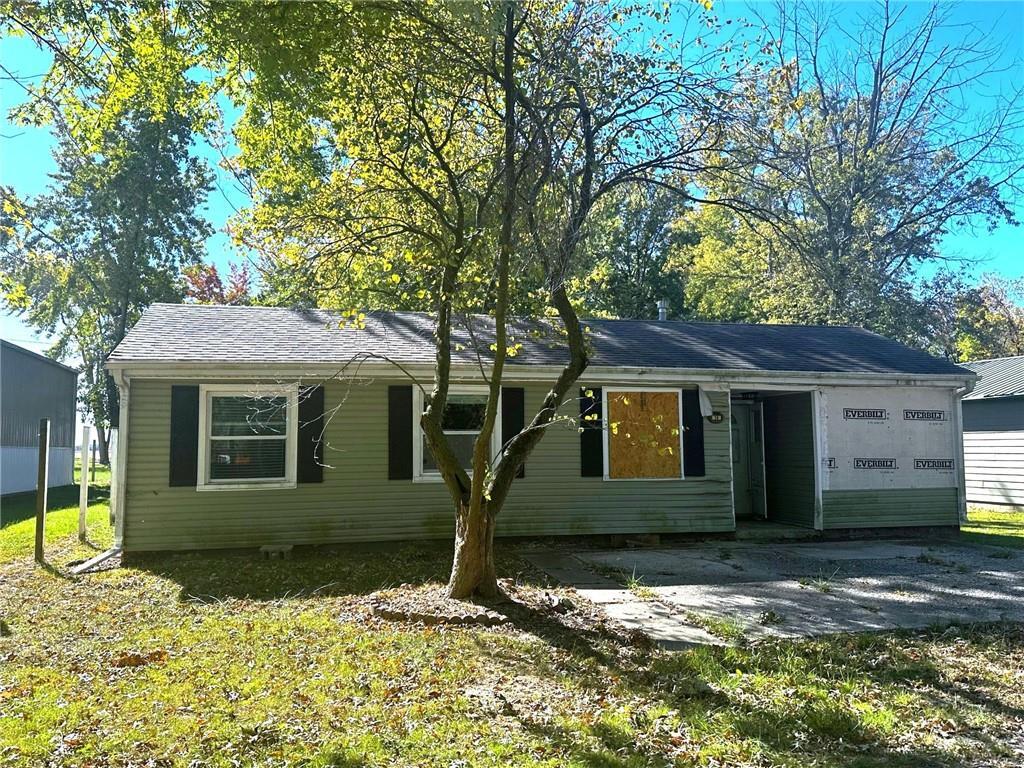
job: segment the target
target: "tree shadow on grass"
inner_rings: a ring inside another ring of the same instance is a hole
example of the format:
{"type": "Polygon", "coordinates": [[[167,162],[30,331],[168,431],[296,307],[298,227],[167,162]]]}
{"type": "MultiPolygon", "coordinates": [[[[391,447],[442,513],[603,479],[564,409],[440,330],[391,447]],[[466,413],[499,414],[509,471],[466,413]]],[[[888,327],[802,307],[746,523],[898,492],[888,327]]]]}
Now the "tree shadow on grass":
{"type": "MultiPolygon", "coordinates": [[[[835,693],[846,685],[869,692],[895,685],[963,724],[964,718],[955,710],[965,702],[996,718],[1019,718],[1024,714],[963,677],[954,680],[912,646],[922,633],[871,635],[843,636],[803,641],[773,641],[742,648],[705,648],[670,655],[656,650],[643,636],[624,632],[582,601],[563,612],[540,600],[482,601],[511,618],[512,629],[536,637],[539,642],[505,642],[510,628],[472,633],[485,668],[501,671],[490,684],[497,698],[512,692],[516,677],[537,679],[554,694],[570,690],[603,702],[613,679],[619,692],[629,695],[635,723],[609,720],[603,703],[598,718],[570,721],[535,716],[545,705],[542,693],[531,703],[527,695],[513,709],[518,726],[584,765],[608,768],[666,763],[680,739],[697,751],[705,738],[719,740],[714,749],[762,752],[770,761],[826,760],[828,765],[913,768],[959,764],[954,756],[924,747],[893,749],[883,729],[835,693]],[[767,680],[788,699],[781,702],[729,686],[729,675],[767,680]],[[646,719],[653,710],[678,712],[684,728],[678,733],[661,734],[646,719]]],[[[387,587],[444,583],[451,565],[451,545],[447,541],[409,545],[367,545],[297,548],[288,560],[266,560],[253,551],[153,555],[133,558],[132,566],[179,584],[181,601],[241,599],[269,601],[359,596],[387,587]]],[[[529,584],[536,598],[544,579],[513,554],[502,554],[499,570],[529,584]]],[[[1020,628],[1008,637],[979,630],[977,642],[1024,644],[1020,628]]],[[[338,754],[339,766],[358,766],[360,760],[338,754]]]]}
{"type": "MultiPolygon", "coordinates": [[[[682,653],[662,654],[608,628],[582,629],[567,625],[565,616],[518,605],[510,613],[516,624],[543,640],[542,657],[524,658],[481,641],[481,651],[522,675],[570,677],[574,686],[599,692],[607,688],[610,676],[651,710],[678,712],[683,727],[675,733],[661,733],[648,727],[642,740],[634,728],[602,720],[582,726],[588,738],[580,739],[579,728],[535,717],[535,708],[525,706],[515,714],[525,729],[571,753],[580,764],[598,766],[631,766],[669,758],[681,742],[692,742],[695,750],[702,747],[701,725],[716,719],[718,731],[774,758],[828,757],[828,765],[914,768],[961,765],[959,757],[925,747],[895,749],[883,731],[871,725],[869,713],[851,707],[835,692],[852,681],[872,691],[887,685],[902,685],[939,710],[953,711],[959,697],[981,708],[987,714],[1017,719],[1024,713],[982,692],[948,679],[941,669],[912,649],[912,641],[922,633],[904,633],[909,646],[891,642],[892,636],[842,636],[795,642],[782,640],[757,646],[736,648],[709,647],[682,653]],[[779,692],[789,690],[785,703],[756,698],[721,683],[732,673],[763,680],[775,678],[779,692]],[[552,647],[567,651],[553,664],[543,658],[552,647]],[[658,737],[666,751],[658,753],[658,737]],[[877,664],[883,653],[889,661],[877,664]]],[[[1024,629],[1014,627],[983,629],[978,637],[983,645],[1004,642],[1024,644],[1024,629]]],[[[646,712],[632,714],[643,722],[646,712]]]]}

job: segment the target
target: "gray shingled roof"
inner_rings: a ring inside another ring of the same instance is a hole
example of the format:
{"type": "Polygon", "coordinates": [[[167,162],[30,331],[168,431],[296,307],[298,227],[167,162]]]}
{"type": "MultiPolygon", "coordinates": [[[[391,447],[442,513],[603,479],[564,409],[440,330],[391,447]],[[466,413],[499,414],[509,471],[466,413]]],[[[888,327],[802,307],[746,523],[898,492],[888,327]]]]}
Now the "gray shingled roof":
{"type": "Polygon", "coordinates": [[[976,372],[980,377],[973,391],[963,399],[965,400],[1024,395],[1024,355],[1011,357],[997,358],[963,363],[962,365],[976,372]]]}
{"type": "MultiPolygon", "coordinates": [[[[340,363],[359,355],[383,356],[403,364],[433,362],[432,321],[427,313],[385,312],[368,314],[364,329],[338,328],[341,315],[322,310],[252,307],[156,304],[151,307],[109,357],[110,362],[279,363],[291,364],[340,363]]],[[[753,371],[834,372],[958,376],[970,375],[969,371],[864,330],[855,327],[699,323],[691,322],[593,319],[584,322],[591,332],[593,366],[660,367],[753,371]]],[[[565,362],[564,340],[559,338],[557,325],[519,320],[511,333],[522,348],[511,364],[559,364],[565,362]]],[[[488,350],[494,323],[485,317],[461,318],[454,332],[454,362],[474,363],[475,357],[468,324],[479,349],[488,350]]]]}

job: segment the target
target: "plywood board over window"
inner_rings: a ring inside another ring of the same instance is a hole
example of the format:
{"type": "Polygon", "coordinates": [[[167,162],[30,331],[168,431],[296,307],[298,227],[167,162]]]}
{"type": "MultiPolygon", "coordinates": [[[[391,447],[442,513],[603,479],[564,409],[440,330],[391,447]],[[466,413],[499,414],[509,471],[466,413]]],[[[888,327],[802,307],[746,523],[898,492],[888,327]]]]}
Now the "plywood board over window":
{"type": "Polygon", "coordinates": [[[669,479],[682,477],[680,394],[678,390],[642,391],[608,391],[606,414],[608,450],[608,478],[613,479],[669,479]]]}

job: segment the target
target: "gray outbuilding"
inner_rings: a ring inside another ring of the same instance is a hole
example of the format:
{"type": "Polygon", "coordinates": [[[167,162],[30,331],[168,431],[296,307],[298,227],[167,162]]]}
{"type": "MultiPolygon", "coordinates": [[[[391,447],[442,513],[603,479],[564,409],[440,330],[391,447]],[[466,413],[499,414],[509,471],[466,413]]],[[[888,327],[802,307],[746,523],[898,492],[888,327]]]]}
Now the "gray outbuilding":
{"type": "Polygon", "coordinates": [[[77,371],[56,361],[0,339],[0,495],[36,490],[39,424],[42,418],[50,419],[50,449],[48,485],[52,487],[72,484],[75,446],[77,371]]]}
{"type": "Polygon", "coordinates": [[[962,364],[980,376],[973,391],[962,399],[966,488],[968,501],[973,503],[1024,506],[1024,355],[971,362],[962,364]]]}

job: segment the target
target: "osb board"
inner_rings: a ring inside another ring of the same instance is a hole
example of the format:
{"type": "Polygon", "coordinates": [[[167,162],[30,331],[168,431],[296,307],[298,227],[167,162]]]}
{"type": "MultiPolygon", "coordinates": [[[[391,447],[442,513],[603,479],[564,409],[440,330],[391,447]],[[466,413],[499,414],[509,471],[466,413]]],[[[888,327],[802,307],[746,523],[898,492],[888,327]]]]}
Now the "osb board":
{"type": "Polygon", "coordinates": [[[678,478],[682,477],[680,445],[679,392],[608,392],[607,413],[609,477],[618,479],[659,478],[678,478]]]}

